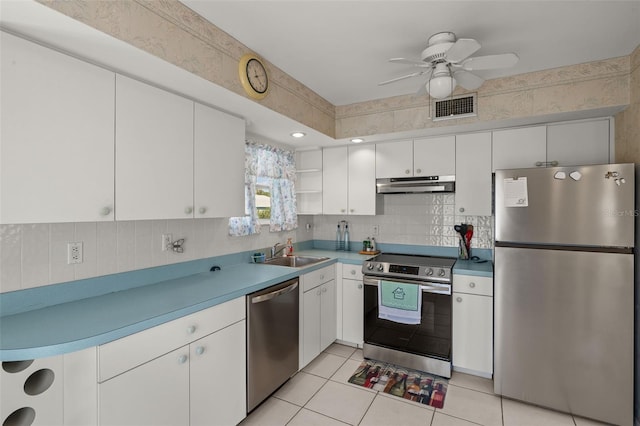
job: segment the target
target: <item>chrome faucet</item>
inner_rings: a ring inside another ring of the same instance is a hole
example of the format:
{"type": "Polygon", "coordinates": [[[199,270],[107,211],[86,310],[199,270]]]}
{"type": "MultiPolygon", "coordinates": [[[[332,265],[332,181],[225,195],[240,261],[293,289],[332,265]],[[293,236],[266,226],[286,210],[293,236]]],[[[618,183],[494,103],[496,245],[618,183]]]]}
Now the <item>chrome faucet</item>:
{"type": "Polygon", "coordinates": [[[282,246],[279,250],[277,247],[283,243],[277,243],[272,247],[271,248],[271,258],[275,257],[277,254],[284,250],[287,246],[283,244],[283,248],[282,246]]]}

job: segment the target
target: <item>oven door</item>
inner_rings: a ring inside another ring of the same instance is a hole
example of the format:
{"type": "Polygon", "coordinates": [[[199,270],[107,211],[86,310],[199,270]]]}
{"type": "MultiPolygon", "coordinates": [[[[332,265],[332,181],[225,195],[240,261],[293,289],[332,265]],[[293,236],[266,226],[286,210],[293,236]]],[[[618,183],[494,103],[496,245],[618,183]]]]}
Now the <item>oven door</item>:
{"type": "Polygon", "coordinates": [[[433,358],[451,363],[452,323],[451,284],[434,283],[405,280],[384,279],[386,281],[392,281],[405,284],[409,283],[419,285],[422,291],[422,297],[421,320],[419,324],[410,325],[378,318],[378,288],[382,277],[364,276],[364,342],[367,344],[424,357],[433,358]]]}

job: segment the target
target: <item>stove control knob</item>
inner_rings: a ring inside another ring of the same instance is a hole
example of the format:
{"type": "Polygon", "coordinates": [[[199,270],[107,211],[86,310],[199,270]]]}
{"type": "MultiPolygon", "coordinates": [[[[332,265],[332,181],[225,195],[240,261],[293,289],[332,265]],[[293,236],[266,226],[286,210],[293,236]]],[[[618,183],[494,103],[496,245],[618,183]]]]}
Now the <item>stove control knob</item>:
{"type": "Polygon", "coordinates": [[[374,264],[372,263],[368,263],[367,268],[369,270],[373,270],[374,268],[374,264]]]}
{"type": "Polygon", "coordinates": [[[432,268],[427,268],[426,273],[427,276],[432,276],[434,272],[432,268]]]}
{"type": "Polygon", "coordinates": [[[377,266],[378,271],[382,272],[384,269],[384,268],[383,264],[378,264],[378,268],[377,266]]]}
{"type": "Polygon", "coordinates": [[[438,276],[443,277],[445,276],[445,271],[444,269],[440,269],[438,273],[438,276]]]}

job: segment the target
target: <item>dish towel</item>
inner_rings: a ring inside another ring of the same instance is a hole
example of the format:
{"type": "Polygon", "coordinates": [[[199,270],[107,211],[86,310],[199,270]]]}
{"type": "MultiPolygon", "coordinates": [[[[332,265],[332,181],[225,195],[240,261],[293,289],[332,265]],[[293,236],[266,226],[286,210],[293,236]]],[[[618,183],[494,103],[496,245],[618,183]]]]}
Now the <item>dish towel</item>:
{"type": "Polygon", "coordinates": [[[378,289],[378,306],[379,310],[378,314],[378,318],[405,324],[420,324],[421,320],[421,293],[420,285],[403,283],[381,280],[378,289]]]}

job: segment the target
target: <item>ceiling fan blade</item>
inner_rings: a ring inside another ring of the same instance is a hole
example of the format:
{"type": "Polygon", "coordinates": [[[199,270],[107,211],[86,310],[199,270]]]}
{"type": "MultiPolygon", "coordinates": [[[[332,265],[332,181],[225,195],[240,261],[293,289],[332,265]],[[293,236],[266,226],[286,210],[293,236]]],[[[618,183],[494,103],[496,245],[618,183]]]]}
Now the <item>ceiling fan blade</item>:
{"type": "Polygon", "coordinates": [[[431,64],[420,61],[402,58],[391,58],[393,59],[389,59],[389,62],[395,63],[412,65],[420,67],[431,67],[431,64]]]}
{"type": "Polygon", "coordinates": [[[450,62],[457,63],[467,58],[478,50],[479,50],[481,46],[476,40],[472,39],[459,39],[445,52],[445,59],[450,62]]]}
{"type": "Polygon", "coordinates": [[[484,83],[484,79],[470,72],[463,70],[459,70],[454,72],[453,76],[458,84],[465,89],[470,90],[474,90],[480,87],[484,83]]]}
{"type": "Polygon", "coordinates": [[[425,71],[420,71],[410,74],[399,77],[389,80],[378,83],[379,86],[384,85],[398,81],[405,79],[414,77],[422,75],[426,73],[430,73],[430,69],[425,71]]]}
{"type": "Polygon", "coordinates": [[[418,90],[415,95],[416,96],[423,96],[427,94],[427,90],[426,88],[428,81],[428,79],[425,83],[421,84],[418,90]]]}
{"type": "Polygon", "coordinates": [[[518,62],[519,58],[515,53],[507,53],[505,54],[489,55],[469,58],[463,61],[461,65],[464,70],[472,71],[473,70],[481,70],[503,68],[507,68],[513,66],[518,62]]]}

